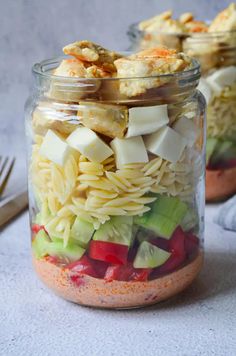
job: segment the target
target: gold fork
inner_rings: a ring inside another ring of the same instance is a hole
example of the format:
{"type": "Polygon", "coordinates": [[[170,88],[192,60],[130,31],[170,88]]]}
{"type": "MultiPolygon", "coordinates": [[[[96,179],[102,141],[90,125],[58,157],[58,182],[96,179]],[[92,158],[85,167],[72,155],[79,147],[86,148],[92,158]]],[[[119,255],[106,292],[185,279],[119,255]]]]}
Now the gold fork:
{"type": "Polygon", "coordinates": [[[7,156],[7,157],[0,156],[0,196],[2,195],[5,189],[11,174],[15,163],[15,157],[11,158],[7,156]]]}

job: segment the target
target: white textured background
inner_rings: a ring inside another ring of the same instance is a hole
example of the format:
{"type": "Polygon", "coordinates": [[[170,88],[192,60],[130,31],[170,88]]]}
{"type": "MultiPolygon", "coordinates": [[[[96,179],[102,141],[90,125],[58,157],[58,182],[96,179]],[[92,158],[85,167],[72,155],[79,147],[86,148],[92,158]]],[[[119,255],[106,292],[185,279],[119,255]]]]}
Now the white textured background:
{"type": "Polygon", "coordinates": [[[34,62],[60,54],[62,46],[72,41],[80,39],[87,39],[95,41],[114,49],[127,49],[129,44],[126,34],[129,24],[133,23],[162,11],[172,8],[177,16],[184,11],[191,11],[199,18],[211,18],[222,8],[228,5],[231,1],[221,0],[167,0],[163,1],[159,0],[0,0],[0,151],[6,147],[20,155],[24,147],[23,136],[24,132],[23,123],[23,107],[29,91],[29,85],[31,77],[31,67],[34,62]]]}

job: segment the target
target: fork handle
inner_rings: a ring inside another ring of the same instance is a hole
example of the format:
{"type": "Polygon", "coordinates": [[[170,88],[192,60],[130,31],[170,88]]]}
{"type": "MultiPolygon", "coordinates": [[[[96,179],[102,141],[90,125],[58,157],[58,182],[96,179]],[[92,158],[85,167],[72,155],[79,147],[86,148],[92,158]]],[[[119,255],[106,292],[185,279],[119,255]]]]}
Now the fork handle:
{"type": "Polygon", "coordinates": [[[5,200],[1,206],[0,204],[0,228],[4,225],[17,215],[22,211],[28,206],[28,195],[26,191],[23,192],[17,195],[9,197],[6,201],[5,200]]]}

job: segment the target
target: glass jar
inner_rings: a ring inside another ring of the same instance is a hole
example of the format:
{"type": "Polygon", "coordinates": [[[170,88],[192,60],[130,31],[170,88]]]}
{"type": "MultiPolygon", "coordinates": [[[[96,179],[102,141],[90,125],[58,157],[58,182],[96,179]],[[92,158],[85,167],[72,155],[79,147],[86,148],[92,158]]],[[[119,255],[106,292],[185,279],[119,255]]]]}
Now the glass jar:
{"type": "Polygon", "coordinates": [[[154,47],[161,44],[179,51],[183,51],[187,54],[195,58],[200,62],[203,78],[200,82],[199,90],[201,90],[205,96],[208,104],[207,111],[207,159],[206,182],[206,201],[222,200],[236,193],[236,30],[222,32],[208,33],[175,34],[173,33],[152,33],[139,30],[137,25],[132,25],[128,33],[132,43],[132,48],[139,49],[154,47]]]}
{"type": "Polygon", "coordinates": [[[183,42],[183,48],[184,52],[197,58],[200,62],[204,80],[201,79],[199,88],[205,96],[208,104],[207,111],[207,156],[206,179],[206,201],[222,200],[236,193],[236,31],[229,32],[209,33],[192,35],[183,42]]]}
{"type": "Polygon", "coordinates": [[[203,258],[205,145],[205,102],[201,93],[196,90],[200,76],[199,65],[194,60],[191,69],[179,73],[145,78],[87,79],[59,77],[52,74],[52,70],[58,66],[60,59],[43,61],[33,66],[34,87],[26,105],[26,131],[29,141],[29,194],[32,240],[33,262],[36,272],[44,283],[57,294],[68,300],[84,305],[106,308],[128,308],[144,306],[164,300],[183,290],[192,282],[201,269],[203,258]],[[142,94],[130,95],[141,88],[142,94]]]}

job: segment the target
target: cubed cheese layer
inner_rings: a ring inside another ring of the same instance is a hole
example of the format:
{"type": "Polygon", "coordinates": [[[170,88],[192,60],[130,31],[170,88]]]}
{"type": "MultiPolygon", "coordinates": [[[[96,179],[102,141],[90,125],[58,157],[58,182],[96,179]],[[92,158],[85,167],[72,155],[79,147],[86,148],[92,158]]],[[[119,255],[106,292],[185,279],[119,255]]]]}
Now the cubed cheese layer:
{"type": "Polygon", "coordinates": [[[88,128],[84,127],[79,127],[73,132],[71,134],[67,139],[68,144],[72,147],[78,151],[91,161],[97,162],[101,162],[113,154],[112,149],[99,138],[93,131],[88,128]]]}
{"type": "Polygon", "coordinates": [[[168,111],[167,110],[167,105],[160,105],[158,106],[136,107],[129,109],[129,118],[128,129],[126,137],[131,137],[135,136],[148,134],[156,131],[160,128],[169,123],[168,111]]]}
{"type": "Polygon", "coordinates": [[[182,153],[187,143],[186,139],[179,134],[171,128],[166,126],[156,132],[145,137],[145,141],[146,147],[150,152],[164,159],[173,163],[177,162],[181,156],[182,153]]]}
{"type": "Polygon", "coordinates": [[[41,155],[45,157],[49,160],[61,166],[64,164],[70,149],[67,143],[51,130],[48,130],[44,138],[39,152],[40,154],[41,155]]]}
{"type": "Polygon", "coordinates": [[[143,163],[148,162],[148,157],[146,149],[143,140],[141,136],[136,136],[138,137],[133,137],[125,139],[120,139],[116,138],[111,142],[111,146],[115,154],[116,164],[117,168],[122,168],[125,164],[136,163],[143,163]]]}
{"type": "Polygon", "coordinates": [[[173,129],[186,139],[187,143],[188,141],[188,146],[192,147],[194,144],[198,135],[198,130],[192,119],[189,119],[183,116],[174,123],[173,128],[173,129]]]}

